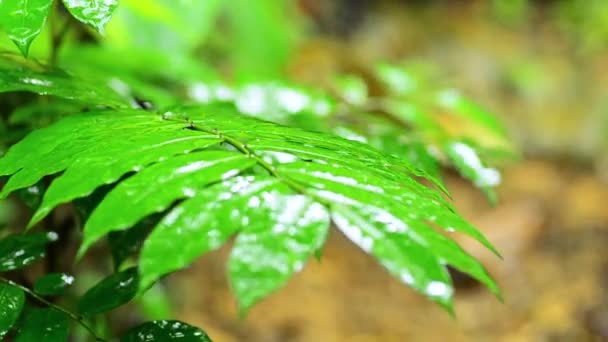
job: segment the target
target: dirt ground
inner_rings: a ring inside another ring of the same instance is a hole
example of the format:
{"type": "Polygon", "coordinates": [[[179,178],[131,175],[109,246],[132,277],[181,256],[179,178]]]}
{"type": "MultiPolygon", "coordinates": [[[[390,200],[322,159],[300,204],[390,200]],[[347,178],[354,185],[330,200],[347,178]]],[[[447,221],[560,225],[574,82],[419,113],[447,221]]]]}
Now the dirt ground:
{"type": "Polygon", "coordinates": [[[498,281],[504,293],[505,302],[501,303],[480,285],[459,274],[454,274],[456,285],[456,319],[452,318],[437,306],[392,278],[370,257],[360,251],[335,229],[331,235],[321,262],[312,261],[281,290],[253,308],[245,318],[239,320],[234,299],[228,290],[224,269],[228,248],[204,257],[190,270],[177,274],[171,279],[176,293],[188,294],[179,305],[180,319],[205,327],[216,341],[537,341],[608,341],[608,212],[605,207],[608,196],[608,187],[583,167],[568,167],[555,162],[537,160],[524,162],[505,171],[504,185],[500,188],[501,202],[496,208],[486,205],[483,197],[466,183],[453,176],[448,176],[448,183],[460,211],[483,231],[505,256],[502,261],[484,251],[471,241],[461,241],[466,248],[481,259],[498,281]]]}

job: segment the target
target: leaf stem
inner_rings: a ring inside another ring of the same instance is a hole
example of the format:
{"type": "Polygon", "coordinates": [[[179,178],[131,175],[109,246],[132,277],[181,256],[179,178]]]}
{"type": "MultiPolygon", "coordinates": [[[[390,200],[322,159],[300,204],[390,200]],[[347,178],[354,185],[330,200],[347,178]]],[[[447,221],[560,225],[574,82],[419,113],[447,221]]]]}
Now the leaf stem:
{"type": "Polygon", "coordinates": [[[59,31],[60,32],[55,32],[55,21],[59,19],[60,15],[60,9],[59,1],[57,1],[54,6],[54,17],[50,18],[50,26],[51,42],[49,60],[49,65],[55,66],[56,64],[59,51],[62,44],[65,36],[67,32],[70,27],[70,18],[66,17],[59,31]]]}
{"type": "Polygon", "coordinates": [[[305,187],[294,181],[279,174],[274,166],[258,155],[244,143],[232,137],[227,136],[216,130],[211,130],[199,127],[191,123],[189,129],[203,132],[215,135],[222,139],[242,153],[253,159],[272,176],[277,178],[296,191],[304,195],[314,197],[319,202],[329,208],[332,205],[327,201],[315,195],[310,193],[305,187]]]}
{"type": "Polygon", "coordinates": [[[92,327],[85,323],[82,317],[78,316],[70,311],[47,300],[30,289],[22,285],[0,276],[0,282],[16,287],[22,290],[30,296],[40,302],[46,305],[64,313],[73,320],[80,324],[83,327],[94,337],[96,341],[102,342],[106,342],[106,340],[96,335],[96,334],[92,327]]]}

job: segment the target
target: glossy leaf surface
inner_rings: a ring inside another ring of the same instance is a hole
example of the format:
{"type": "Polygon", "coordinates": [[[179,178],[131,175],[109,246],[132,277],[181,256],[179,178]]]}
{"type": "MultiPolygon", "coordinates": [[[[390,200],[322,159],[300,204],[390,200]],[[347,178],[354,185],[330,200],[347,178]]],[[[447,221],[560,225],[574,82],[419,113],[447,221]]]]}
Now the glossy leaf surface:
{"type": "Polygon", "coordinates": [[[142,218],[150,214],[161,211],[167,208],[176,200],[194,196],[200,189],[206,185],[237,174],[242,170],[253,166],[254,161],[237,152],[225,151],[204,151],[175,157],[169,160],[153,165],[121,183],[106,196],[104,200],[91,215],[84,228],[84,239],[81,250],[83,251],[94,242],[109,232],[124,229],[135,224],[142,218]],[[116,215],[124,205],[125,200],[132,206],[130,211],[120,216],[116,215]]]}
{"type": "Polygon", "coordinates": [[[18,47],[24,56],[28,55],[29,48],[32,42],[38,35],[41,31],[48,17],[53,0],[6,0],[0,2],[0,27],[18,47]]]}
{"type": "Polygon", "coordinates": [[[18,319],[25,302],[25,295],[23,291],[17,287],[4,283],[0,283],[0,339],[2,339],[18,319]]]}
{"type": "Polygon", "coordinates": [[[51,308],[33,308],[26,313],[24,321],[20,327],[17,335],[15,339],[16,342],[25,342],[40,341],[59,342],[68,341],[69,327],[68,317],[63,313],[51,308]]]}
{"type": "MultiPolygon", "coordinates": [[[[6,92],[25,91],[35,93],[41,95],[50,95],[77,101],[89,105],[103,105],[113,107],[129,107],[129,102],[105,85],[88,81],[72,76],[64,71],[57,69],[52,69],[44,66],[32,61],[26,61],[22,57],[5,53],[0,53],[0,92],[6,92]]],[[[1,3],[9,3],[12,1],[5,1],[1,3]]]]}
{"type": "Polygon", "coordinates": [[[22,268],[31,264],[44,256],[45,250],[45,246],[49,243],[57,240],[57,234],[53,232],[42,233],[20,234],[10,235],[0,241],[0,272],[8,271],[22,268]]]}
{"type": "Polygon", "coordinates": [[[249,221],[243,227],[235,242],[228,264],[229,274],[231,285],[236,294],[242,309],[246,310],[256,302],[286,283],[293,274],[302,270],[309,257],[323,246],[329,226],[329,214],[324,206],[303,195],[290,195],[289,190],[278,187],[249,198],[248,207],[250,212],[249,221]]]}
{"type": "Polygon", "coordinates": [[[139,280],[136,268],[130,268],[111,275],[105,278],[85,293],[80,300],[78,304],[78,310],[82,315],[89,316],[105,312],[111,310],[124,304],[133,299],[137,291],[139,280]]]}
{"type": "Polygon", "coordinates": [[[63,3],[70,13],[78,20],[96,29],[99,33],[103,34],[105,25],[107,24],[118,4],[118,0],[63,0],[63,3]]]}
{"type": "Polygon", "coordinates": [[[158,320],[156,321],[147,322],[129,330],[120,340],[122,342],[138,342],[169,341],[192,342],[213,342],[204,331],[198,328],[177,320],[158,320]]]}
{"type": "Polygon", "coordinates": [[[442,187],[440,182],[410,161],[381,153],[364,143],[276,124],[240,115],[233,105],[208,105],[174,109],[161,115],[135,110],[93,112],[70,116],[49,127],[34,132],[10,149],[0,161],[0,175],[11,175],[3,191],[3,195],[27,186],[46,175],[64,172],[49,187],[36,219],[42,218],[56,205],[88,194],[100,185],[117,183],[97,206],[85,224],[81,255],[92,244],[110,232],[125,230],[153,214],[163,216],[144,243],[140,255],[141,280],[140,290],[145,289],[163,275],[186,267],[202,254],[220,246],[233,235],[237,235],[229,266],[231,283],[244,309],[284,284],[291,274],[301,269],[309,256],[320,249],[324,241],[330,216],[343,232],[361,248],[376,257],[392,274],[450,310],[453,290],[446,267],[450,265],[474,277],[499,294],[497,286],[478,262],[434,228],[466,233],[495,252],[494,248],[479,232],[460,217],[440,192],[419,182],[420,176],[442,187]],[[179,148],[158,148],[175,141],[179,148]]]}
{"type": "Polygon", "coordinates": [[[74,277],[70,275],[63,273],[50,273],[45,275],[38,279],[34,285],[34,291],[40,295],[55,296],[63,294],[66,288],[72,285],[74,281],[74,277]]]}

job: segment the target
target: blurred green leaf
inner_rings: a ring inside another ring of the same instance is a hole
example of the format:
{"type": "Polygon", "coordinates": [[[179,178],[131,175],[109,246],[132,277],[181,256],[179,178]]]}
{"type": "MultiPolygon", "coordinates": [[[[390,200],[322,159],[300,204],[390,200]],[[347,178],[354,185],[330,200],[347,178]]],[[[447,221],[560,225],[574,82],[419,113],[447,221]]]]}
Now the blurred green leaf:
{"type": "Polygon", "coordinates": [[[2,339],[18,319],[25,302],[25,295],[23,291],[17,287],[4,283],[0,283],[0,339],[2,339]]]}
{"type": "Polygon", "coordinates": [[[8,271],[22,268],[31,264],[35,261],[43,257],[45,252],[45,246],[49,243],[57,240],[58,236],[55,232],[39,232],[27,234],[17,234],[11,235],[0,240],[0,272],[8,271]]]}
{"type": "Polygon", "coordinates": [[[32,308],[26,312],[24,320],[19,329],[14,342],[27,342],[40,341],[59,342],[68,341],[69,327],[68,317],[63,313],[51,308],[32,308]]]}
{"type": "Polygon", "coordinates": [[[130,301],[136,295],[139,283],[139,278],[136,267],[133,267],[120,272],[115,273],[105,278],[85,293],[81,298],[78,304],[78,311],[85,316],[90,316],[108,311],[120,306],[130,301]]]}
{"type": "Polygon", "coordinates": [[[477,186],[483,190],[492,203],[496,203],[496,195],[493,188],[500,184],[501,176],[498,170],[484,166],[478,154],[472,146],[462,142],[457,141],[448,143],[444,146],[444,150],[458,171],[465,177],[471,180],[477,186]]]}
{"type": "Polygon", "coordinates": [[[347,75],[338,77],[335,81],[335,87],[339,94],[339,96],[347,102],[353,105],[361,106],[367,103],[368,97],[368,92],[367,85],[363,79],[354,75],[347,75]]]}
{"type": "Polygon", "coordinates": [[[65,291],[65,289],[71,285],[74,281],[74,277],[70,275],[63,273],[50,273],[43,276],[37,280],[34,286],[34,291],[40,295],[49,296],[55,296],[62,295],[65,291]]]}
{"type": "Polygon", "coordinates": [[[127,100],[123,98],[103,84],[95,84],[72,76],[63,71],[55,69],[49,69],[41,65],[31,61],[25,61],[15,55],[4,53],[0,53],[0,93],[7,92],[24,91],[36,93],[40,95],[51,95],[81,102],[82,103],[93,105],[104,105],[114,107],[125,107],[129,105],[127,100]]]}
{"type": "Polygon", "coordinates": [[[109,21],[114,11],[118,5],[118,0],[63,0],[63,3],[69,12],[78,20],[92,27],[102,34],[104,33],[104,27],[109,21]]]}
{"type": "Polygon", "coordinates": [[[8,33],[9,38],[17,45],[23,55],[27,56],[32,42],[38,35],[41,31],[49,15],[53,0],[5,0],[0,2],[0,29],[8,33]]]}
{"type": "Polygon", "coordinates": [[[120,342],[137,342],[160,341],[172,341],[176,340],[186,342],[213,342],[204,331],[200,329],[180,321],[174,320],[159,320],[144,323],[127,331],[127,333],[121,337],[120,342]]]}
{"type": "Polygon", "coordinates": [[[290,17],[289,2],[278,0],[259,0],[255,1],[243,0],[234,0],[226,7],[230,30],[229,39],[231,43],[232,50],[230,55],[231,63],[236,79],[243,82],[257,82],[274,79],[279,79],[285,74],[288,60],[292,52],[295,35],[294,28],[296,24],[295,18],[290,17]]]}

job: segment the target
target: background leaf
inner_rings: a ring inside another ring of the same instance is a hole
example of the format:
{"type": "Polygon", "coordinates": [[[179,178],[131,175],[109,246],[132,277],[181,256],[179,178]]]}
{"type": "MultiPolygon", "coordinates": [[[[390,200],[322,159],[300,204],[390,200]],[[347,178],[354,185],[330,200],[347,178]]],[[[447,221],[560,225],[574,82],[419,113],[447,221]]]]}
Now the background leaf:
{"type": "Polygon", "coordinates": [[[52,342],[60,342],[68,340],[69,326],[68,317],[63,313],[51,308],[32,308],[26,312],[24,320],[14,341],[18,342],[47,341],[52,342]]]}
{"type": "Polygon", "coordinates": [[[64,273],[50,273],[45,275],[38,279],[34,285],[34,291],[40,295],[51,296],[55,296],[62,295],[67,287],[73,284],[74,280],[74,277],[64,273]]]}
{"type": "Polygon", "coordinates": [[[9,330],[17,320],[23,308],[25,301],[25,295],[23,291],[17,287],[1,282],[0,283],[0,339],[4,337],[9,330]]]}
{"type": "Polygon", "coordinates": [[[49,243],[57,240],[58,236],[55,232],[40,232],[36,233],[11,235],[0,240],[0,272],[8,271],[22,268],[31,264],[44,256],[45,250],[45,246],[49,243]]]}
{"type": "Polygon", "coordinates": [[[159,320],[144,323],[136,327],[131,329],[124,335],[120,339],[121,342],[133,342],[156,341],[175,341],[173,340],[188,342],[213,342],[204,331],[200,329],[177,320],[159,320]]]}
{"type": "Polygon", "coordinates": [[[80,300],[78,304],[78,310],[82,315],[89,316],[109,311],[126,303],[133,299],[137,292],[139,279],[136,268],[130,268],[123,271],[115,273],[105,278],[85,293],[80,300]]]}
{"type": "Polygon", "coordinates": [[[53,0],[6,0],[0,2],[0,28],[4,31],[8,33],[9,37],[18,47],[24,56],[28,55],[29,48],[32,42],[41,31],[49,15],[53,0]]]}
{"type": "Polygon", "coordinates": [[[118,5],[118,0],[63,0],[64,5],[73,16],[80,21],[96,29],[99,33],[103,34],[105,25],[109,22],[113,12],[118,5]]]}

